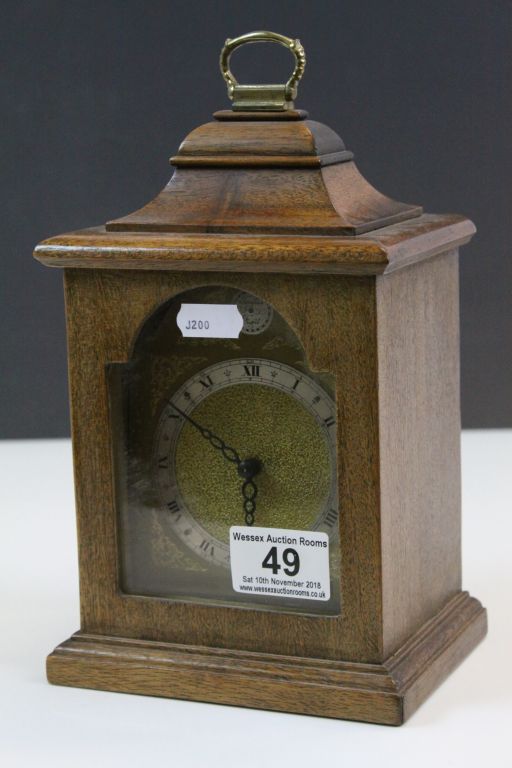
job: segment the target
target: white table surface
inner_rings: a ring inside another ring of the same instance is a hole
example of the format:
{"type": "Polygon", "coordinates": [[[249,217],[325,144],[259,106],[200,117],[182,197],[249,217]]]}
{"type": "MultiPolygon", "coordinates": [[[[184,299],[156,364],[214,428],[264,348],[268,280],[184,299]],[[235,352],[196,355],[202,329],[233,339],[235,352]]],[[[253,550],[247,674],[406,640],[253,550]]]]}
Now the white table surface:
{"type": "Polygon", "coordinates": [[[384,766],[510,768],[512,761],[512,631],[511,608],[512,580],[512,430],[463,432],[463,518],[464,586],[489,609],[490,629],[488,637],[402,728],[396,728],[196,703],[50,686],[45,679],[45,655],[79,627],[76,549],[70,446],[69,440],[0,441],[0,765],[6,768],[57,768],[155,766],[213,768],[220,766],[300,768],[304,766],[384,766]]]}

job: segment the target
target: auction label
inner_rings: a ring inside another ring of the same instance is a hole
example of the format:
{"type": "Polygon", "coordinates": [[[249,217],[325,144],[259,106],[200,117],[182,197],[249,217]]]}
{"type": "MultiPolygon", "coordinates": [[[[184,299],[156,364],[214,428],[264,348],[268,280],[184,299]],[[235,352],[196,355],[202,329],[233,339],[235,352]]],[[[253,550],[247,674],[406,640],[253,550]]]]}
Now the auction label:
{"type": "Polygon", "coordinates": [[[256,527],[232,526],[230,530],[230,554],[232,583],[234,591],[251,595],[258,595],[327,601],[330,597],[329,548],[329,536],[323,532],[256,527]]]}

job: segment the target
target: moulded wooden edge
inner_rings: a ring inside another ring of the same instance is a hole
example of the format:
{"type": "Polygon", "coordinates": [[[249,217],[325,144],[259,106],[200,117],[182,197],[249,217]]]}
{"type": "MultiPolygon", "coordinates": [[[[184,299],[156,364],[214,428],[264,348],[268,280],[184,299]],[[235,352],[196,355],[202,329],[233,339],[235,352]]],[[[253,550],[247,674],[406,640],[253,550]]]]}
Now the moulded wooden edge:
{"type": "Polygon", "coordinates": [[[178,167],[182,165],[202,167],[234,166],[251,167],[287,166],[304,167],[323,165],[319,158],[326,155],[336,155],[339,159],[330,162],[341,162],[353,158],[353,154],[347,150],[341,137],[328,126],[313,120],[306,120],[298,113],[293,114],[300,119],[275,118],[279,113],[271,113],[274,119],[268,120],[254,119],[254,113],[244,113],[247,117],[234,120],[230,117],[227,121],[219,118],[196,127],[182,141],[176,155],[171,158],[171,163],[178,167]]]}
{"type": "Polygon", "coordinates": [[[134,639],[77,633],[57,647],[47,659],[47,679],[54,684],[120,692],[150,695],[394,725],[401,725],[430,694],[485,636],[487,627],[486,612],[477,600],[462,591],[392,656],[381,664],[366,664],[290,657],[231,650],[167,644],[134,639]]]}
{"type": "Polygon", "coordinates": [[[36,247],[34,257],[45,265],[56,267],[185,271],[222,271],[325,274],[376,275],[387,273],[465,244],[470,240],[476,230],[473,223],[462,216],[425,214],[412,220],[389,226],[364,237],[353,237],[278,235],[245,235],[219,234],[107,232],[104,227],[91,228],[49,238],[36,247]]]}
{"type": "Polygon", "coordinates": [[[256,121],[262,121],[266,122],[271,121],[295,121],[307,119],[309,114],[306,110],[296,109],[289,109],[284,111],[247,111],[219,110],[213,113],[213,116],[216,120],[242,122],[249,120],[256,121]]]}
{"type": "Polygon", "coordinates": [[[353,160],[354,156],[352,152],[347,150],[319,155],[277,155],[257,156],[228,154],[224,155],[175,155],[170,158],[170,164],[178,168],[183,167],[236,168],[236,167],[249,168],[255,167],[260,168],[317,168],[353,160]]]}

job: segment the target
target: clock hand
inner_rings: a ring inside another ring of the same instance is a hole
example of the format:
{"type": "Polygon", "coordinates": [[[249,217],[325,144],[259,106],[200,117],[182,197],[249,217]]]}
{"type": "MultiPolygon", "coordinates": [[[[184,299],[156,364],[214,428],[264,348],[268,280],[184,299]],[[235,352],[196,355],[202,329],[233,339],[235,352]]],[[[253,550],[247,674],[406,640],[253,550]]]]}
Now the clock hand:
{"type": "Polygon", "coordinates": [[[199,431],[202,436],[209,441],[214,448],[221,451],[222,455],[229,461],[236,465],[239,476],[245,480],[242,486],[243,503],[243,507],[245,515],[245,521],[248,526],[253,526],[256,507],[256,498],[258,490],[253,478],[261,471],[262,466],[260,461],[255,458],[251,458],[242,460],[236,450],[228,445],[220,438],[197,422],[169,400],[169,405],[186,420],[199,431]]]}
{"type": "Polygon", "coordinates": [[[240,467],[242,461],[235,449],[225,444],[223,440],[214,434],[208,429],[202,426],[191,417],[175,405],[172,401],[168,401],[170,406],[182,416],[186,420],[199,431],[202,436],[209,441],[214,448],[221,451],[224,457],[229,461],[240,467]]]}
{"type": "Polygon", "coordinates": [[[241,462],[238,467],[238,474],[246,480],[242,486],[242,494],[244,499],[243,506],[246,525],[251,526],[254,524],[254,520],[256,507],[256,498],[258,490],[253,478],[257,474],[261,471],[261,462],[257,459],[248,459],[241,462]]]}

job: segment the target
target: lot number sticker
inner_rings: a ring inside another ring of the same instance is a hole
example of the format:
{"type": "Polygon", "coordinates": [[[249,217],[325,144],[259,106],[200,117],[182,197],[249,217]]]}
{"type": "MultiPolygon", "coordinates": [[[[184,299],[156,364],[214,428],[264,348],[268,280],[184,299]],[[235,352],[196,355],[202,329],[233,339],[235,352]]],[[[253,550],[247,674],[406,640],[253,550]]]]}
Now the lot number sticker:
{"type": "Polygon", "coordinates": [[[329,536],[322,532],[256,527],[232,526],[230,530],[230,552],[232,583],[234,591],[249,595],[257,595],[326,601],[330,598],[329,554],[329,536]]]}

